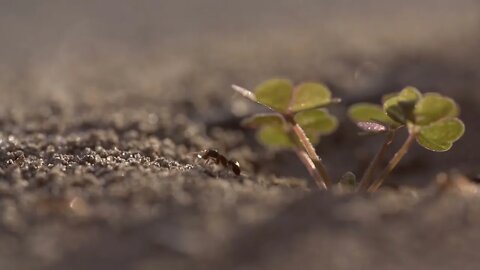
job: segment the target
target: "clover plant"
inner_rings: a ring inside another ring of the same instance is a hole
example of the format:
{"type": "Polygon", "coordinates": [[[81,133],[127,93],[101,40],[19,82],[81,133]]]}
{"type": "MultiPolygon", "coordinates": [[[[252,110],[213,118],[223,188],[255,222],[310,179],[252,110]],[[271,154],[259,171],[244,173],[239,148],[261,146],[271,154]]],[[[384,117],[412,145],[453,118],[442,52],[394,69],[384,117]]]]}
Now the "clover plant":
{"type": "Polygon", "coordinates": [[[268,108],[272,112],[268,113],[258,114],[244,120],[243,124],[248,127],[257,128],[257,137],[260,142],[268,147],[277,148],[289,148],[295,151],[321,189],[327,189],[331,182],[323,162],[317,154],[313,145],[319,143],[320,136],[332,133],[338,126],[338,120],[324,107],[340,101],[332,97],[331,93],[325,85],[317,83],[303,83],[294,87],[291,81],[284,79],[272,79],[262,83],[252,92],[244,88],[234,85],[233,88],[243,96],[268,108]]]}
{"type": "Polygon", "coordinates": [[[349,116],[364,131],[372,133],[387,133],[387,139],[367,169],[359,184],[359,189],[366,189],[370,191],[376,191],[381,185],[385,179],[398,164],[407,152],[415,140],[423,147],[429,150],[439,152],[448,151],[452,146],[464,133],[465,127],[462,121],[457,118],[459,114],[459,108],[453,99],[444,96],[437,93],[429,93],[423,94],[414,87],[406,87],[400,92],[386,95],[383,100],[383,106],[367,103],[355,104],[349,108],[349,116]],[[382,157],[392,142],[397,131],[402,128],[406,128],[409,134],[404,143],[395,154],[378,178],[373,181],[373,172],[382,157]]]}
{"type": "MultiPolygon", "coordinates": [[[[356,185],[356,190],[376,191],[405,155],[415,140],[423,147],[432,151],[442,152],[450,149],[454,143],[464,134],[465,128],[463,122],[458,118],[459,112],[458,106],[452,99],[436,93],[421,94],[415,87],[407,87],[400,92],[386,95],[383,99],[383,105],[364,103],[355,104],[349,108],[348,113],[350,117],[364,133],[375,134],[386,134],[384,143],[372,160],[357,186],[355,176],[349,172],[343,177],[339,184],[356,185]],[[401,128],[407,129],[409,135],[403,144],[377,178],[374,179],[375,170],[391,145],[401,128]]],[[[322,135],[327,135],[335,131],[338,125],[337,119],[327,111],[326,106],[340,102],[339,98],[332,98],[331,92],[325,85],[318,83],[303,83],[295,87],[289,80],[281,79],[272,79],[260,84],[253,92],[233,84],[234,89],[243,96],[268,108],[272,112],[255,115],[244,120],[243,124],[248,127],[257,128],[257,139],[267,147],[293,149],[304,164],[320,189],[328,189],[332,184],[322,160],[317,154],[313,145],[318,144],[322,135]]]]}

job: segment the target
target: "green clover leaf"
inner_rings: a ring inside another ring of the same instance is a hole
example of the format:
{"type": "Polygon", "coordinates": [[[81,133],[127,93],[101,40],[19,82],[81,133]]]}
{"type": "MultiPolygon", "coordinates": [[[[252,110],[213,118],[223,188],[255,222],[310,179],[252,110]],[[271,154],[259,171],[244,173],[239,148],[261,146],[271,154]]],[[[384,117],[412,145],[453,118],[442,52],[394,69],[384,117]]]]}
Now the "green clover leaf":
{"type": "Polygon", "coordinates": [[[404,124],[408,121],[413,121],[414,119],[413,113],[415,105],[421,97],[421,93],[417,89],[413,87],[406,87],[397,95],[389,98],[383,103],[383,107],[386,114],[391,118],[397,122],[404,124]]]}
{"type": "Polygon", "coordinates": [[[258,129],[256,136],[258,141],[262,144],[268,147],[277,148],[289,148],[294,146],[295,144],[291,139],[288,134],[286,125],[281,115],[276,113],[266,113],[264,114],[258,114],[248,118],[242,121],[242,125],[247,127],[254,128],[258,129]]]}
{"type": "Polygon", "coordinates": [[[442,152],[447,151],[452,147],[453,143],[462,137],[465,131],[465,127],[462,121],[457,118],[451,118],[449,119],[444,119],[423,127],[421,128],[419,133],[417,136],[417,141],[420,145],[429,150],[438,152],[442,152]]]}
{"type": "Polygon", "coordinates": [[[324,84],[316,83],[302,83],[294,89],[293,101],[290,106],[290,111],[295,112],[311,109],[327,105],[332,103],[332,96],[330,91],[324,84]]]}
{"type": "Polygon", "coordinates": [[[359,103],[353,105],[349,108],[348,113],[349,117],[355,122],[359,123],[364,122],[378,122],[390,127],[395,128],[401,125],[401,124],[395,121],[386,114],[381,106],[376,104],[368,103],[359,103]]]}
{"type": "Polygon", "coordinates": [[[300,125],[311,142],[313,144],[318,144],[320,140],[320,135],[327,135],[333,133],[337,129],[338,125],[338,121],[333,115],[329,114],[327,110],[317,109],[312,110],[304,111],[297,113],[294,117],[295,121],[300,125]]]}
{"type": "Polygon", "coordinates": [[[453,99],[446,97],[436,93],[427,93],[419,100],[414,109],[415,121],[416,125],[427,125],[444,118],[455,117],[459,115],[459,110],[457,105],[453,99]]]}
{"type": "Polygon", "coordinates": [[[326,110],[316,109],[314,110],[304,111],[296,114],[294,118],[297,123],[305,130],[311,130],[319,133],[320,134],[325,135],[330,134],[335,131],[338,126],[338,122],[336,118],[330,114],[326,110]]]}
{"type": "Polygon", "coordinates": [[[293,90],[293,86],[290,80],[283,79],[271,79],[260,84],[255,90],[255,96],[257,102],[273,109],[279,112],[288,112],[289,106],[292,96],[293,90]]]}
{"type": "Polygon", "coordinates": [[[268,147],[277,148],[290,148],[295,146],[295,144],[288,135],[283,126],[275,125],[267,125],[259,129],[257,133],[257,138],[259,142],[268,147]]]}

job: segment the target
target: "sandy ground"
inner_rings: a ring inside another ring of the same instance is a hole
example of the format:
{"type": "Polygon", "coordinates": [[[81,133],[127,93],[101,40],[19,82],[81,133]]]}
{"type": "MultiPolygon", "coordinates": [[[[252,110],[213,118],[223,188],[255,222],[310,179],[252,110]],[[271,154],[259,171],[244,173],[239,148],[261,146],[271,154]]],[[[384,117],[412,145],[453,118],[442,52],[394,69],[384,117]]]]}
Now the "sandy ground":
{"type": "Polygon", "coordinates": [[[411,269],[478,269],[480,210],[476,185],[466,181],[478,179],[480,158],[479,147],[480,58],[477,51],[480,44],[480,5],[475,1],[334,1],[141,1],[83,1],[74,5],[58,1],[30,3],[0,2],[0,222],[0,269],[411,269]],[[310,80],[326,82],[344,102],[332,109],[343,125],[334,135],[323,139],[318,149],[335,180],[348,170],[360,173],[378,146],[378,139],[357,136],[355,129],[344,116],[347,106],[359,101],[378,101],[382,95],[412,84],[423,91],[437,91],[454,97],[459,102],[468,131],[449,153],[434,153],[415,147],[388,181],[390,186],[403,185],[401,189],[388,188],[376,194],[318,193],[304,169],[292,153],[267,151],[254,142],[253,134],[239,125],[242,118],[261,109],[232,94],[231,83],[251,87],[268,78],[281,76],[297,81],[310,80]],[[244,171],[240,177],[194,158],[195,151],[211,147],[240,162],[244,171]],[[445,180],[445,171],[455,180],[444,189],[435,182],[445,180]]]}

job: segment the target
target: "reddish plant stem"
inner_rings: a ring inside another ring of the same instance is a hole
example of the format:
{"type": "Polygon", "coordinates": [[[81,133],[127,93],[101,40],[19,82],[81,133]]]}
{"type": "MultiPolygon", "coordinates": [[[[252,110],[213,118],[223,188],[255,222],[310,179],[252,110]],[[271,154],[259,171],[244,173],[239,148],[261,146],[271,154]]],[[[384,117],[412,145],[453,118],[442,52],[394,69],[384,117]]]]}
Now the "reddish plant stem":
{"type": "Polygon", "coordinates": [[[331,185],[331,181],[329,177],[326,169],[322,161],[316,152],[313,146],[304,131],[299,124],[295,121],[291,115],[283,115],[289,124],[290,123],[293,131],[297,137],[317,169],[323,181],[328,189],[331,185]]]}
{"type": "Polygon", "coordinates": [[[368,167],[364,173],[357,188],[357,191],[362,191],[367,190],[368,187],[371,183],[373,175],[380,162],[383,158],[391,145],[394,139],[396,134],[396,130],[393,130],[388,132],[387,136],[382,146],[376,154],[370,163],[368,167]]]}
{"type": "Polygon", "coordinates": [[[387,166],[381,174],[379,178],[372,183],[368,189],[369,192],[374,192],[378,190],[378,189],[382,184],[386,178],[393,170],[398,164],[408,151],[414,141],[416,136],[416,132],[410,131],[410,133],[404,144],[402,146],[393,157],[390,161],[387,166]]]}
{"type": "Polygon", "coordinates": [[[312,160],[311,160],[309,156],[304,150],[297,148],[295,151],[297,155],[307,169],[309,173],[314,179],[317,186],[320,190],[327,190],[327,187],[316,167],[312,160]]]}

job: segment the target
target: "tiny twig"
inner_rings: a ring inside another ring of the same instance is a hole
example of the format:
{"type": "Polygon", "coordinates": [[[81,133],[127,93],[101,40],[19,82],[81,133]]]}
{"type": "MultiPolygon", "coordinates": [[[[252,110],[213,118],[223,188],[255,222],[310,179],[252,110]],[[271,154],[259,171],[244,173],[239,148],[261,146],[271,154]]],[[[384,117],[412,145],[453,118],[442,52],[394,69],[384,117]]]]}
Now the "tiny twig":
{"type": "Polygon", "coordinates": [[[397,130],[392,130],[387,133],[387,136],[382,146],[376,154],[370,163],[368,167],[364,173],[359,183],[359,186],[357,187],[357,191],[366,190],[370,184],[372,180],[372,178],[376,168],[378,167],[379,163],[383,158],[391,145],[395,137],[397,130]]]}
{"type": "Polygon", "coordinates": [[[386,178],[393,170],[398,164],[408,151],[414,141],[416,136],[416,132],[414,131],[410,131],[409,135],[405,142],[402,146],[393,157],[390,161],[387,166],[383,171],[378,179],[373,182],[372,185],[369,186],[368,191],[371,192],[375,192],[382,184],[386,178]]]}
{"type": "Polygon", "coordinates": [[[296,147],[295,151],[297,155],[307,169],[309,173],[314,179],[316,184],[320,190],[327,190],[327,187],[315,165],[309,156],[304,150],[297,148],[296,147]]]}

